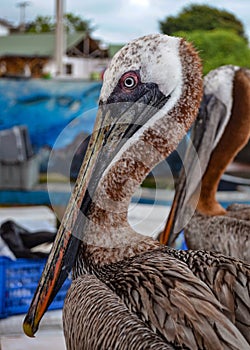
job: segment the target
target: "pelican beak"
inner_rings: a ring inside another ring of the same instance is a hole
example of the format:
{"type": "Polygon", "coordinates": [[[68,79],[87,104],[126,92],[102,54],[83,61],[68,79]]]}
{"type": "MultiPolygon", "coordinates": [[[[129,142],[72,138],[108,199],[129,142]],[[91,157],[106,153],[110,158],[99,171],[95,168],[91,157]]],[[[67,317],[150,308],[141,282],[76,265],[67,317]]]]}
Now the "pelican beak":
{"type": "MultiPolygon", "coordinates": [[[[23,324],[23,328],[26,335],[33,337],[37,330],[41,319],[51,303],[56,294],[69,274],[74,264],[85,230],[88,210],[91,203],[91,196],[94,192],[103,173],[116,154],[129,137],[133,135],[139,127],[134,121],[137,116],[131,106],[123,106],[117,107],[116,104],[100,104],[98,111],[95,125],[75,186],[52,248],[41,277],[29,309],[23,324]],[[131,120],[131,114],[134,116],[131,120]]],[[[148,117],[148,113],[144,114],[148,117]]]]}
{"type": "Polygon", "coordinates": [[[175,246],[175,242],[180,233],[186,225],[189,220],[194,212],[197,205],[200,191],[201,180],[202,176],[199,158],[200,145],[196,145],[191,142],[188,148],[186,153],[183,167],[179,176],[178,183],[177,183],[174,197],[168,218],[164,230],[160,234],[158,238],[161,244],[162,244],[174,247],[175,246]],[[188,216],[186,211],[188,207],[189,209],[188,216]]]}
{"type": "Polygon", "coordinates": [[[23,328],[26,335],[33,337],[37,330],[41,319],[58,291],[68,276],[74,263],[81,240],[75,233],[80,222],[81,215],[78,214],[82,209],[86,195],[88,185],[99,153],[105,137],[106,128],[102,128],[101,125],[103,118],[98,110],[98,115],[92,136],[73,192],[66,210],[51,251],[47,261],[31,304],[23,324],[23,328]]]}
{"type": "Polygon", "coordinates": [[[200,110],[196,120],[192,128],[191,141],[185,155],[184,163],[177,184],[174,198],[168,218],[164,230],[160,233],[159,238],[160,243],[171,246],[173,246],[176,239],[181,231],[185,226],[190,216],[186,217],[185,213],[187,205],[191,208],[193,213],[198,202],[202,177],[206,169],[211,154],[213,149],[213,142],[219,129],[218,127],[220,120],[215,122],[216,118],[211,118],[209,111],[214,110],[218,111],[218,108],[224,110],[223,106],[217,106],[218,102],[214,96],[210,96],[206,97],[204,94],[200,107],[200,110]]]}
{"type": "MultiPolygon", "coordinates": [[[[91,201],[89,193],[94,190],[108,162],[112,160],[112,154],[117,144],[122,137],[121,128],[119,128],[119,134],[120,138],[115,136],[113,132],[115,125],[110,122],[110,109],[101,106],[98,110],[96,121],[83,163],[80,170],[75,186],[56,237],[51,251],[45,266],[37,288],[27,314],[24,320],[23,328],[26,335],[33,337],[37,330],[42,317],[53,300],[56,294],[68,276],[74,264],[82,238],[79,236],[80,232],[84,234],[85,216],[91,201]],[[112,141],[109,140],[112,131],[112,141]],[[104,147],[108,142],[110,147],[104,147]],[[97,162],[100,157],[101,161],[97,162]]],[[[123,133],[129,127],[128,124],[124,124],[123,133]]]]}

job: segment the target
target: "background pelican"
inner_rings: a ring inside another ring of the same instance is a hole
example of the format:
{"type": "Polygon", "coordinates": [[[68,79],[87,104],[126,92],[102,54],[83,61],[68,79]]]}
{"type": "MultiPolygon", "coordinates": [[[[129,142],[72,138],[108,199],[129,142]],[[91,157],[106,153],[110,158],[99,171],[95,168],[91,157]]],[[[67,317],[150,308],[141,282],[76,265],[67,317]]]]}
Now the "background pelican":
{"type": "MultiPolygon", "coordinates": [[[[208,286],[192,272],[186,261],[187,257],[175,256],[175,252],[149,237],[138,234],[128,224],[127,213],[131,195],[153,166],[165,158],[174,149],[190,127],[197,113],[202,93],[202,84],[200,59],[192,46],[180,38],[169,37],[164,35],[150,35],[131,42],[115,55],[105,75],[99,102],[99,109],[94,129],[76,185],[36,292],[24,322],[24,331],[31,336],[36,332],[41,318],[72,267],[74,280],[69,290],[64,308],[64,330],[67,343],[71,349],[87,348],[88,341],[93,343],[92,335],[106,339],[107,343],[101,344],[103,349],[112,348],[109,338],[105,338],[103,333],[96,334],[98,320],[103,316],[102,311],[109,296],[117,296],[116,305],[120,302],[125,310],[130,311],[137,320],[145,325],[143,332],[145,336],[155,333],[167,345],[171,343],[172,347],[193,349],[250,349],[247,341],[228,316],[228,310],[222,305],[208,286]],[[80,291],[90,274],[89,288],[99,285],[105,289],[104,296],[96,291],[96,296],[102,298],[101,308],[96,308],[89,304],[88,296],[81,298],[80,291]],[[93,320],[90,328],[85,328],[86,322],[78,322],[88,312],[93,320]],[[86,338],[82,337],[80,344],[77,334],[88,331],[86,338]],[[72,311],[78,309],[78,317],[72,320],[72,311]]],[[[235,281],[237,274],[237,266],[229,261],[228,273],[235,281]]],[[[110,305],[110,320],[114,317],[117,324],[121,322],[119,315],[115,315],[110,305]]],[[[138,344],[137,337],[142,340],[142,333],[135,332],[133,341],[138,344]]],[[[121,337],[119,329],[112,334],[116,338],[121,337]]],[[[249,309],[244,311],[245,318],[249,319],[249,309]]],[[[249,323],[245,327],[249,334],[249,323]]],[[[247,286],[244,290],[246,296],[248,292],[247,286]]],[[[248,272],[249,266],[243,267],[248,272]]]]}
{"type": "Polygon", "coordinates": [[[250,262],[250,206],[241,204],[230,205],[226,210],[216,201],[216,194],[220,179],[228,165],[249,140],[250,134],[250,70],[234,66],[223,66],[210,72],[204,79],[204,95],[199,114],[193,129],[192,140],[194,148],[189,147],[184,163],[184,167],[177,185],[175,196],[165,229],[161,235],[160,241],[165,244],[172,245],[181,229],[185,226],[184,232],[187,245],[189,249],[205,249],[220,252],[250,262]],[[197,163],[201,164],[201,173],[198,172],[197,163]],[[196,205],[197,205],[194,215],[193,214],[196,205]]]}

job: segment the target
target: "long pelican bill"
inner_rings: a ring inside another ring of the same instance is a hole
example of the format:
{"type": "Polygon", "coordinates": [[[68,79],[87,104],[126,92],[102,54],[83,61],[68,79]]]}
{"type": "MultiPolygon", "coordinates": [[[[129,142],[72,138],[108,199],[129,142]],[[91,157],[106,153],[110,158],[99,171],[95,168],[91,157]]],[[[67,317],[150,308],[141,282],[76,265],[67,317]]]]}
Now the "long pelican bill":
{"type": "Polygon", "coordinates": [[[97,118],[93,133],[86,154],[84,161],[80,170],[76,184],[68,205],[49,256],[45,266],[37,288],[23,324],[23,328],[26,335],[33,337],[37,330],[41,319],[58,291],[69,274],[74,262],[81,240],[74,234],[84,198],[96,160],[104,139],[105,129],[101,128],[102,118],[97,118]]]}
{"type": "MultiPolygon", "coordinates": [[[[53,299],[65,280],[68,276],[73,265],[81,242],[81,237],[79,237],[79,231],[84,232],[84,214],[87,210],[91,200],[89,193],[91,186],[93,192],[103,169],[96,169],[97,161],[99,155],[102,159],[104,169],[107,163],[111,158],[104,146],[105,146],[110,130],[115,127],[110,122],[110,109],[100,107],[98,111],[95,125],[84,160],[82,165],[72,194],[52,248],[41,277],[29,309],[23,323],[23,329],[26,335],[33,337],[38,329],[41,319],[51,303],[53,299]],[[94,172],[97,176],[92,176],[94,172]]],[[[129,126],[127,123],[124,128],[124,132],[129,126]]],[[[118,135],[122,138],[123,132],[118,135]]],[[[116,137],[116,143],[120,140],[116,137]]]]}
{"type": "MultiPolygon", "coordinates": [[[[190,219],[189,215],[192,215],[197,205],[199,197],[201,183],[200,182],[203,174],[201,167],[201,163],[206,162],[207,155],[204,155],[204,149],[205,149],[200,141],[206,129],[206,120],[200,118],[200,123],[195,124],[192,132],[197,135],[196,139],[191,138],[191,141],[186,152],[184,162],[176,185],[174,198],[171,207],[166,224],[162,232],[160,233],[159,238],[160,243],[169,246],[174,246],[176,240],[182,230],[190,219]],[[186,209],[188,205],[191,210],[186,216],[186,209]]],[[[207,151],[210,155],[210,150],[207,151]]]]}

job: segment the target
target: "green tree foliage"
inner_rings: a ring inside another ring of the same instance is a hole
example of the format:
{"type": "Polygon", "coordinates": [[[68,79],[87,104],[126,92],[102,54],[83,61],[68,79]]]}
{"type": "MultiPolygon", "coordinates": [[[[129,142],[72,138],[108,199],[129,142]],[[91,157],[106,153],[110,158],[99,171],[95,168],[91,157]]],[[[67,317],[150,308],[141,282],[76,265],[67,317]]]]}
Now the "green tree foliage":
{"type": "Polygon", "coordinates": [[[65,20],[65,26],[67,30],[67,32],[69,32],[71,33],[75,31],[85,31],[89,32],[93,31],[93,28],[92,28],[89,20],[84,20],[79,16],[75,15],[71,13],[69,13],[64,16],[65,20]]]}
{"type": "Polygon", "coordinates": [[[37,16],[35,20],[29,23],[26,27],[26,32],[37,33],[51,32],[54,30],[55,26],[55,24],[54,24],[51,16],[37,16]]]}
{"type": "Polygon", "coordinates": [[[237,65],[250,68],[250,51],[248,45],[244,39],[238,35],[234,31],[218,29],[217,30],[205,31],[179,32],[174,33],[176,36],[185,37],[189,41],[193,43],[198,50],[203,62],[203,71],[206,75],[210,70],[214,69],[219,66],[229,64],[237,65]]]}
{"type": "MultiPolygon", "coordinates": [[[[26,32],[40,33],[51,32],[55,30],[56,23],[55,22],[51,16],[37,16],[35,20],[29,23],[26,27],[26,32]]],[[[79,16],[69,13],[64,15],[64,21],[66,30],[71,33],[77,31],[86,31],[90,33],[94,30],[91,26],[90,21],[86,20],[84,20],[79,16]]]]}
{"type": "Polygon", "coordinates": [[[193,4],[183,9],[177,17],[167,17],[165,21],[160,22],[161,31],[166,34],[184,37],[188,40],[192,42],[199,52],[203,62],[203,68],[204,74],[207,74],[210,70],[222,65],[231,64],[246,67],[250,67],[250,51],[242,23],[232,14],[226,11],[217,9],[206,5],[195,5],[193,4]]]}
{"type": "Polygon", "coordinates": [[[232,14],[224,10],[220,10],[216,8],[205,5],[192,4],[192,5],[185,7],[176,17],[170,16],[164,20],[159,22],[161,32],[166,34],[171,35],[178,31],[210,30],[219,29],[233,30],[240,36],[246,40],[246,37],[243,24],[232,14]]]}

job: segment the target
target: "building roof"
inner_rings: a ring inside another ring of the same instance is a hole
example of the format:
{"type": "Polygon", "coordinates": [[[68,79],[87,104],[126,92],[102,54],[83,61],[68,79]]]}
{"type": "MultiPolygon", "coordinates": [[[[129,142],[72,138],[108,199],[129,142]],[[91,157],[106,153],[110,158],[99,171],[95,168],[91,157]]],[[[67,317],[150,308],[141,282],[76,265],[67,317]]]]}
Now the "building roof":
{"type": "Polygon", "coordinates": [[[4,19],[0,18],[0,25],[1,25],[9,29],[14,27],[13,26],[11,23],[4,19]]]}
{"type": "MultiPolygon", "coordinates": [[[[7,56],[19,56],[27,57],[31,56],[46,57],[50,57],[54,55],[55,47],[55,37],[54,33],[47,33],[37,34],[29,33],[21,34],[13,34],[6,36],[0,37],[0,57],[7,56]]],[[[79,42],[85,38],[86,34],[83,32],[75,32],[77,33],[67,34],[67,40],[66,51],[79,43],[79,42]]]]}

